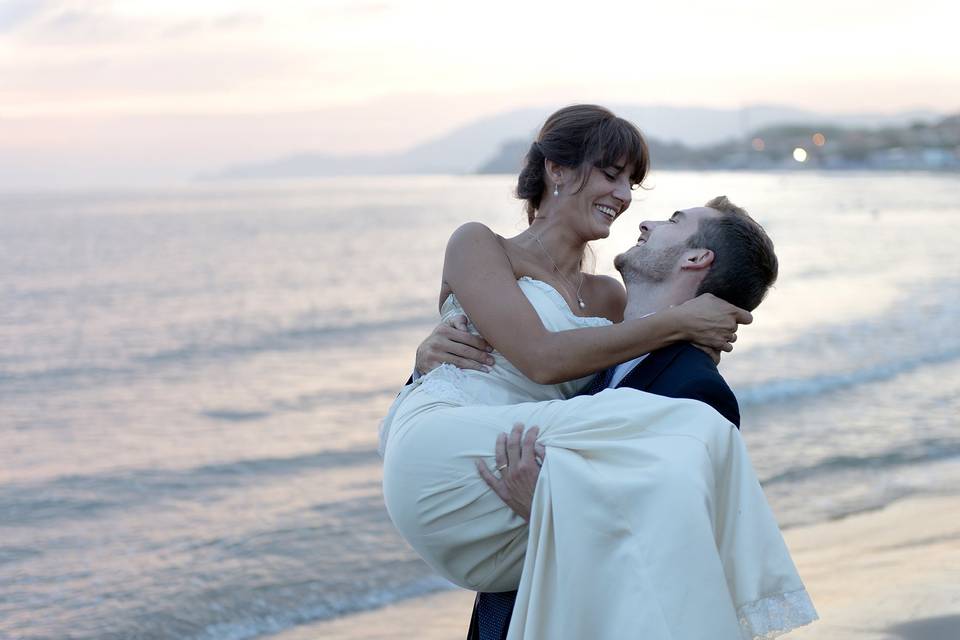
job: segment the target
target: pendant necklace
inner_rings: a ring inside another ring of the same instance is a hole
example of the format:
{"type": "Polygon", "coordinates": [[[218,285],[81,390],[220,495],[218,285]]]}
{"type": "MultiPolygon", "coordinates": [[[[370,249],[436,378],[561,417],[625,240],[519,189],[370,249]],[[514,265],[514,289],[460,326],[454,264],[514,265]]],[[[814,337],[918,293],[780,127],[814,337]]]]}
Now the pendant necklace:
{"type": "MultiPolygon", "coordinates": [[[[538,234],[533,234],[537,242],[541,249],[551,262],[562,279],[567,286],[569,290],[573,288],[571,283],[564,275],[557,264],[546,250],[538,234]]],[[[579,282],[575,295],[578,305],[581,310],[585,309],[586,304],[580,295],[580,291],[583,283],[583,274],[581,270],[579,282]]]]}

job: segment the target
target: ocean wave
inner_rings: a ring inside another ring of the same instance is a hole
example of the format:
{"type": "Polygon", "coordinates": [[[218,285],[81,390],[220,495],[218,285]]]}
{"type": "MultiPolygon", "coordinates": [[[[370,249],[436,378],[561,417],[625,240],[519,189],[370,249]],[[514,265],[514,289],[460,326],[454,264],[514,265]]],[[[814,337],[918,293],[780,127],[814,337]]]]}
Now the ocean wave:
{"type": "Polygon", "coordinates": [[[200,415],[211,419],[232,422],[238,422],[257,421],[271,416],[270,412],[228,409],[201,410],[200,415]]]}
{"type": "Polygon", "coordinates": [[[26,547],[8,546],[0,546],[0,565],[7,563],[19,562],[30,558],[42,556],[43,552],[35,548],[26,547]]]}
{"type": "Polygon", "coordinates": [[[844,471],[869,469],[878,470],[913,464],[923,464],[960,456],[960,441],[941,439],[925,439],[899,447],[894,450],[884,451],[862,456],[850,455],[831,456],[811,465],[793,467],[762,480],[761,484],[765,486],[802,481],[806,479],[844,471]]]}
{"type": "Polygon", "coordinates": [[[239,408],[223,407],[203,410],[199,414],[208,419],[231,422],[255,421],[286,413],[300,413],[309,412],[324,406],[333,406],[348,403],[354,403],[385,398],[392,398],[399,390],[398,385],[387,388],[321,390],[300,394],[293,397],[276,399],[256,408],[239,408]]]}
{"type": "Polygon", "coordinates": [[[202,494],[225,488],[241,488],[263,482],[265,477],[293,476],[302,473],[354,466],[379,464],[380,460],[373,449],[334,450],[289,457],[262,458],[214,464],[185,469],[139,469],[87,475],[70,475],[35,483],[10,483],[0,487],[0,526],[25,526],[62,519],[80,519],[101,516],[104,511],[155,504],[166,499],[186,496],[199,501],[202,494]]]}
{"type": "Polygon", "coordinates": [[[254,334],[246,339],[227,342],[188,342],[179,346],[144,354],[130,355],[107,365],[53,366],[30,371],[0,370],[0,380],[4,393],[35,392],[66,384],[102,384],[113,380],[126,381],[131,377],[146,375],[159,367],[193,365],[235,359],[272,352],[290,352],[319,349],[346,340],[358,344],[377,335],[422,328],[424,335],[437,320],[435,315],[430,314],[342,325],[297,326],[254,334]]]}
{"type": "Polygon", "coordinates": [[[188,343],[178,347],[136,357],[133,361],[145,364],[152,364],[174,362],[178,363],[197,360],[217,360],[266,352],[291,351],[316,348],[346,338],[359,341],[379,333],[386,333],[434,324],[438,321],[435,314],[410,316],[383,320],[358,322],[351,324],[337,324],[314,326],[295,326],[279,330],[263,332],[244,341],[229,342],[217,344],[201,343],[188,343]]]}
{"type": "Polygon", "coordinates": [[[946,363],[960,358],[960,347],[929,353],[925,353],[846,372],[817,375],[803,378],[773,380],[749,387],[736,389],[735,394],[740,405],[759,405],[804,397],[821,395],[845,388],[888,380],[925,366],[946,363]]]}
{"type": "Polygon", "coordinates": [[[130,367],[78,366],[65,366],[22,372],[0,371],[0,384],[9,385],[30,385],[45,382],[56,382],[84,377],[96,379],[127,376],[136,372],[136,368],[130,367]]]}

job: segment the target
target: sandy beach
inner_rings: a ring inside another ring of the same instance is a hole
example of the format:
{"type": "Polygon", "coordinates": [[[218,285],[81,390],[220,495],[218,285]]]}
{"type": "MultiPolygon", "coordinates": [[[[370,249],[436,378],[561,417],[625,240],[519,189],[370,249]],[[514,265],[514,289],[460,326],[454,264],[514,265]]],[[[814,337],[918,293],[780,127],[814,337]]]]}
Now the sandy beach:
{"type": "MultiPolygon", "coordinates": [[[[960,496],[904,498],[882,510],[857,514],[840,520],[787,530],[785,537],[822,620],[785,636],[797,640],[957,640],[960,636],[960,515],[960,496]]],[[[471,592],[452,590],[333,620],[299,627],[271,637],[275,640],[371,640],[383,638],[430,640],[452,640],[464,638],[474,597],[471,592]]]]}

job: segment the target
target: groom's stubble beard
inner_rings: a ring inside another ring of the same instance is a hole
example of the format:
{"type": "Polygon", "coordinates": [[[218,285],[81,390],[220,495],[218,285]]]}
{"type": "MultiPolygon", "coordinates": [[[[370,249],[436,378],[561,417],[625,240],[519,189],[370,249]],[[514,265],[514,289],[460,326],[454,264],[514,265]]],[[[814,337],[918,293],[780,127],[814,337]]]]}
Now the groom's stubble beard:
{"type": "Polygon", "coordinates": [[[653,283],[662,283],[669,279],[674,273],[679,260],[688,247],[684,244],[677,244],[663,249],[647,250],[644,246],[634,248],[615,257],[614,266],[621,274],[624,283],[634,282],[642,280],[653,283]]]}

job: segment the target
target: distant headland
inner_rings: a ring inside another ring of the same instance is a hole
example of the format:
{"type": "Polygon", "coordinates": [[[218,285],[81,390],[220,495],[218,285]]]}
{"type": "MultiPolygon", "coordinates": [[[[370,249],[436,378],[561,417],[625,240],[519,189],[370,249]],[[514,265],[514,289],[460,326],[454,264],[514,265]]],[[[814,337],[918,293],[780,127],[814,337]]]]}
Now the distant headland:
{"type": "MultiPolygon", "coordinates": [[[[694,146],[676,142],[671,143],[652,138],[648,140],[655,169],[724,170],[814,169],[841,170],[960,170],[960,113],[932,123],[916,122],[906,126],[890,126],[879,128],[825,126],[821,125],[787,124],[763,127],[745,136],[710,145],[694,146]]],[[[528,140],[516,139],[504,143],[497,154],[480,167],[479,174],[516,173],[530,144],[528,140]]]]}
{"type": "MultiPolygon", "coordinates": [[[[947,117],[943,114],[919,110],[887,114],[841,114],[821,113],[780,106],[759,105],[737,109],[662,106],[610,105],[616,113],[638,123],[650,143],[654,169],[728,170],[809,169],[960,170],[960,114],[947,117]]],[[[546,107],[508,111],[481,118],[404,150],[384,154],[338,155],[321,152],[307,152],[255,163],[236,165],[205,175],[201,178],[234,180],[362,175],[514,173],[541,123],[553,109],[546,107]]]]}

